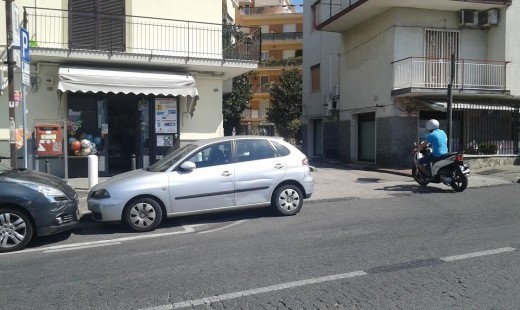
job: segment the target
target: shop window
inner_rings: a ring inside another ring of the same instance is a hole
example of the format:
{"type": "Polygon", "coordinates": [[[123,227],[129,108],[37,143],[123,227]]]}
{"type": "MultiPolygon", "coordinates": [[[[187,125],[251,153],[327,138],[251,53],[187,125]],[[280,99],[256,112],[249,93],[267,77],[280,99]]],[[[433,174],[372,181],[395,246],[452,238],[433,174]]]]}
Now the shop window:
{"type": "Polygon", "coordinates": [[[104,148],[101,124],[98,124],[98,118],[104,118],[103,100],[98,101],[94,96],[74,94],[69,94],[67,132],[68,138],[68,151],[71,156],[87,156],[91,154],[103,154],[104,148]]]}

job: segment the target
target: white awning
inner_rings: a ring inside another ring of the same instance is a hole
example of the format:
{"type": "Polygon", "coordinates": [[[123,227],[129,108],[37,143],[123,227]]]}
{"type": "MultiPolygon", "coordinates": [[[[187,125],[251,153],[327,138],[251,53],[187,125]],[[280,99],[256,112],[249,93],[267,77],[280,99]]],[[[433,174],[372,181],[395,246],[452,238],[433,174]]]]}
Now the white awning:
{"type": "Polygon", "coordinates": [[[135,70],[106,68],[94,68],[78,67],[60,66],[59,73],[59,82],[58,89],[63,92],[93,92],[134,94],[155,95],[168,95],[190,97],[194,98],[199,97],[194,78],[188,73],[159,72],[135,70]]]}

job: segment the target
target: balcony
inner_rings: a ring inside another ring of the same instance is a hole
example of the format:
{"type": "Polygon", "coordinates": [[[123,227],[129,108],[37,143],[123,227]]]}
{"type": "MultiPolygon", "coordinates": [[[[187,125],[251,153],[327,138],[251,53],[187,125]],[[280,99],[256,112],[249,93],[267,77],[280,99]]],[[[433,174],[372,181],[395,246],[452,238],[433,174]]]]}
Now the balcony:
{"type": "Polygon", "coordinates": [[[301,13],[302,12],[297,12],[296,5],[277,5],[275,6],[269,6],[247,7],[240,7],[240,14],[243,16],[254,16],[261,15],[259,16],[268,15],[290,14],[301,13]]]}
{"type": "Polygon", "coordinates": [[[100,14],[85,12],[29,7],[24,7],[24,15],[31,38],[31,56],[44,55],[48,56],[80,54],[84,57],[91,55],[98,57],[105,57],[109,60],[118,57],[125,60],[137,58],[144,58],[150,61],[164,61],[164,59],[176,59],[185,64],[191,61],[214,63],[239,62],[244,63],[259,64],[261,45],[260,28],[251,28],[245,33],[239,30],[247,27],[225,24],[217,24],[126,15],[100,14]]]}
{"type": "MultiPolygon", "coordinates": [[[[450,59],[438,59],[419,57],[410,57],[393,63],[394,80],[392,96],[407,95],[414,93],[428,93],[445,92],[450,82],[451,63],[450,59]]],[[[506,89],[506,71],[508,62],[502,61],[489,61],[479,60],[457,59],[455,65],[455,74],[453,87],[454,91],[470,93],[485,94],[504,94],[509,92],[506,89]]]]}
{"type": "Polygon", "coordinates": [[[282,59],[277,59],[269,58],[271,59],[262,60],[261,65],[263,67],[293,67],[302,66],[303,62],[303,57],[301,56],[296,56],[298,57],[293,57],[282,59]]]}
{"type": "Polygon", "coordinates": [[[317,0],[311,7],[313,15],[314,27],[318,30],[334,32],[343,32],[386,11],[391,8],[396,7],[402,7],[422,9],[452,11],[458,11],[462,9],[471,9],[481,11],[493,8],[510,5],[512,0],[410,0],[408,1],[398,0],[317,0]]]}
{"type": "Polygon", "coordinates": [[[281,33],[265,33],[261,35],[263,41],[266,43],[266,41],[299,41],[303,40],[303,33],[301,32],[285,32],[281,33]]]}

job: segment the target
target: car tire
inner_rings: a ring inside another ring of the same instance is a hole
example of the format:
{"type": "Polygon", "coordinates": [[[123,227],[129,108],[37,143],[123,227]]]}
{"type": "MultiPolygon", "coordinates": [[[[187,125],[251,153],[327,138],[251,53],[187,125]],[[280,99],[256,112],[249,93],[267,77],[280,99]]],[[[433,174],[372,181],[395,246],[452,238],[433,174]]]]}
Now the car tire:
{"type": "Polygon", "coordinates": [[[0,253],[15,251],[23,249],[31,240],[33,236],[33,226],[28,216],[23,212],[14,208],[4,207],[0,209],[0,253]]]}
{"type": "Polygon", "coordinates": [[[126,207],[124,213],[124,221],[131,230],[137,232],[145,232],[154,230],[161,223],[162,219],[162,211],[161,207],[157,201],[151,198],[142,198],[131,201],[126,207]]]}
{"type": "Polygon", "coordinates": [[[275,190],[272,199],[272,205],[277,213],[287,216],[296,215],[301,210],[303,203],[303,196],[302,192],[299,187],[294,185],[289,184],[281,186],[275,190]]]}

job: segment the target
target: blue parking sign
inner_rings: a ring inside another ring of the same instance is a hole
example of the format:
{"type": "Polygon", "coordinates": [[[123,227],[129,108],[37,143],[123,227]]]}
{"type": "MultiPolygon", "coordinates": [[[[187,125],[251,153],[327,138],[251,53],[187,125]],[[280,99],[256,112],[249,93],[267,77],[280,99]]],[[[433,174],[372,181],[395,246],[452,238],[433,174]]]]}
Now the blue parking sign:
{"type": "Polygon", "coordinates": [[[20,28],[20,47],[21,55],[20,55],[22,62],[30,63],[30,45],[29,32],[25,29],[21,27],[20,28]]]}

